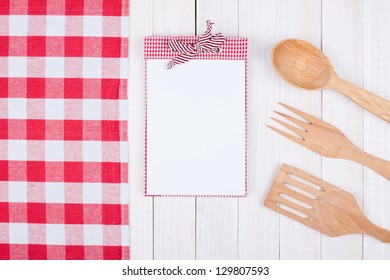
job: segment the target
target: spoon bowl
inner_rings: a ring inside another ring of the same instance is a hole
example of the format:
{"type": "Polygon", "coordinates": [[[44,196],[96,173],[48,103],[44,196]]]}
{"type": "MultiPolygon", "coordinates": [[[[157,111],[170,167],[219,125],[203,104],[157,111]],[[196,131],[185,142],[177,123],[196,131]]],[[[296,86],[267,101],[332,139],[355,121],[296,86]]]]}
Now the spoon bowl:
{"type": "Polygon", "coordinates": [[[295,39],[287,39],[280,42],[273,48],[272,55],[272,62],[275,69],[282,78],[287,82],[297,87],[309,90],[315,90],[325,88],[331,78],[333,72],[333,68],[329,60],[322,51],[306,41],[295,39]]]}
{"type": "Polygon", "coordinates": [[[342,79],[336,74],[330,61],[323,52],[313,45],[305,41],[297,39],[287,39],[278,43],[272,50],[272,60],[273,66],[278,74],[288,83],[296,87],[308,90],[333,89],[338,91],[362,107],[388,122],[390,122],[390,102],[372,93],[357,86],[353,85],[342,79]]]}

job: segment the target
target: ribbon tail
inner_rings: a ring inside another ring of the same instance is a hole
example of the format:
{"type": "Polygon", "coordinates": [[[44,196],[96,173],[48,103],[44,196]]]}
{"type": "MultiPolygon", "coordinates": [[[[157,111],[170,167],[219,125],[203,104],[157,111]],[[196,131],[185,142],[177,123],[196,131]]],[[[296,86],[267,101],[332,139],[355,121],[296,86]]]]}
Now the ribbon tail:
{"type": "Polygon", "coordinates": [[[173,58],[168,64],[167,69],[171,69],[174,65],[183,64],[196,57],[197,54],[204,53],[218,53],[220,50],[220,46],[226,41],[226,37],[219,33],[212,35],[212,27],[213,23],[209,20],[207,22],[207,29],[202,36],[199,37],[198,41],[194,44],[184,43],[179,41],[175,38],[171,39],[168,43],[168,47],[171,52],[178,53],[179,55],[173,58]]]}
{"type": "Polygon", "coordinates": [[[212,53],[217,53],[220,51],[220,47],[224,42],[225,44],[226,38],[220,33],[219,33],[212,36],[211,37],[206,44],[202,45],[202,50],[203,52],[212,53]]]}
{"type": "Polygon", "coordinates": [[[196,56],[196,53],[192,52],[193,53],[185,53],[181,54],[178,56],[173,58],[168,64],[167,69],[171,69],[174,65],[177,65],[185,63],[192,59],[196,56]]]}
{"type": "Polygon", "coordinates": [[[177,53],[181,53],[190,52],[194,50],[194,48],[191,44],[187,44],[177,40],[175,37],[168,42],[168,47],[170,51],[177,53]]]}
{"type": "Polygon", "coordinates": [[[215,23],[213,23],[209,20],[207,20],[207,28],[206,30],[199,38],[198,44],[202,44],[207,41],[211,37],[212,31],[212,25],[215,23]]]}
{"type": "Polygon", "coordinates": [[[221,33],[218,33],[214,35],[210,38],[210,42],[213,44],[221,45],[222,44],[226,41],[226,37],[221,33]]]}

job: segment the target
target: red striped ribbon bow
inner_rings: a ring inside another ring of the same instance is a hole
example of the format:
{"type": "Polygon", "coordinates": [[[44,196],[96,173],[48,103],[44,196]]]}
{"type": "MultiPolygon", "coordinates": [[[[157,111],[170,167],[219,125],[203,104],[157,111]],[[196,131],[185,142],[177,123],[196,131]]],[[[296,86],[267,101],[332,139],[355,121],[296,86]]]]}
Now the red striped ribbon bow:
{"type": "Polygon", "coordinates": [[[203,35],[199,39],[195,44],[181,42],[175,38],[171,39],[168,44],[170,51],[181,54],[171,60],[168,64],[167,69],[171,69],[175,65],[182,64],[194,58],[197,54],[202,53],[218,53],[220,50],[220,46],[226,41],[226,37],[219,33],[213,35],[211,34],[212,28],[213,23],[208,20],[207,23],[207,29],[203,35]]]}

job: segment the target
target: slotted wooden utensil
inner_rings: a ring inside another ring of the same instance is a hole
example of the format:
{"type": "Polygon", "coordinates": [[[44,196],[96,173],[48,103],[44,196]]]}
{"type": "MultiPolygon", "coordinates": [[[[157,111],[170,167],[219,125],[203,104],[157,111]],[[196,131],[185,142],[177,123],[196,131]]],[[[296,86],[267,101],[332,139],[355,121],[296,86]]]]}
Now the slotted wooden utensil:
{"type": "Polygon", "coordinates": [[[273,118],[272,119],[294,133],[299,137],[294,136],[282,130],[269,126],[272,130],[305,147],[323,156],[331,158],[341,158],[351,160],[364,165],[368,167],[384,177],[388,180],[390,180],[390,162],[371,155],[363,151],[357,147],[337,128],[319,119],[284,104],[278,103],[302,118],[307,121],[302,121],[282,113],[274,111],[279,115],[297,125],[301,128],[298,128],[283,121],[273,118]]]}
{"type": "Polygon", "coordinates": [[[272,62],[276,71],[285,81],[294,86],[308,90],[327,89],[333,89],[338,91],[359,105],[390,123],[390,102],[372,93],[357,86],[353,85],[342,79],[337,75],[331,63],[324,53],[313,45],[305,41],[297,39],[287,39],[280,42],[273,48],[272,55],[272,62]]]}
{"type": "Polygon", "coordinates": [[[265,206],[301,223],[306,225],[324,234],[334,237],[349,234],[354,234],[361,233],[370,235],[385,243],[390,243],[390,231],[379,227],[374,224],[364,215],[355,199],[353,195],[305,172],[289,165],[283,164],[264,202],[265,206]]]}

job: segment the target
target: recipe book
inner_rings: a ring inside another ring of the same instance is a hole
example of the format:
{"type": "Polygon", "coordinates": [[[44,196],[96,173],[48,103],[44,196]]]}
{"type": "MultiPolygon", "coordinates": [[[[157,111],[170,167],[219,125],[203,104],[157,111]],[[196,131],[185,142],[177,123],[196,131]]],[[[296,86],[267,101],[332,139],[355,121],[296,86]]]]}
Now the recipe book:
{"type": "Polygon", "coordinates": [[[181,61],[176,65],[171,62],[180,59],[180,53],[172,51],[168,46],[174,42],[195,46],[201,37],[193,36],[189,37],[145,37],[146,114],[145,153],[145,195],[150,196],[230,196],[234,197],[246,195],[246,137],[247,95],[246,90],[247,38],[227,38],[215,53],[207,52],[199,52],[186,62],[181,61]]]}

